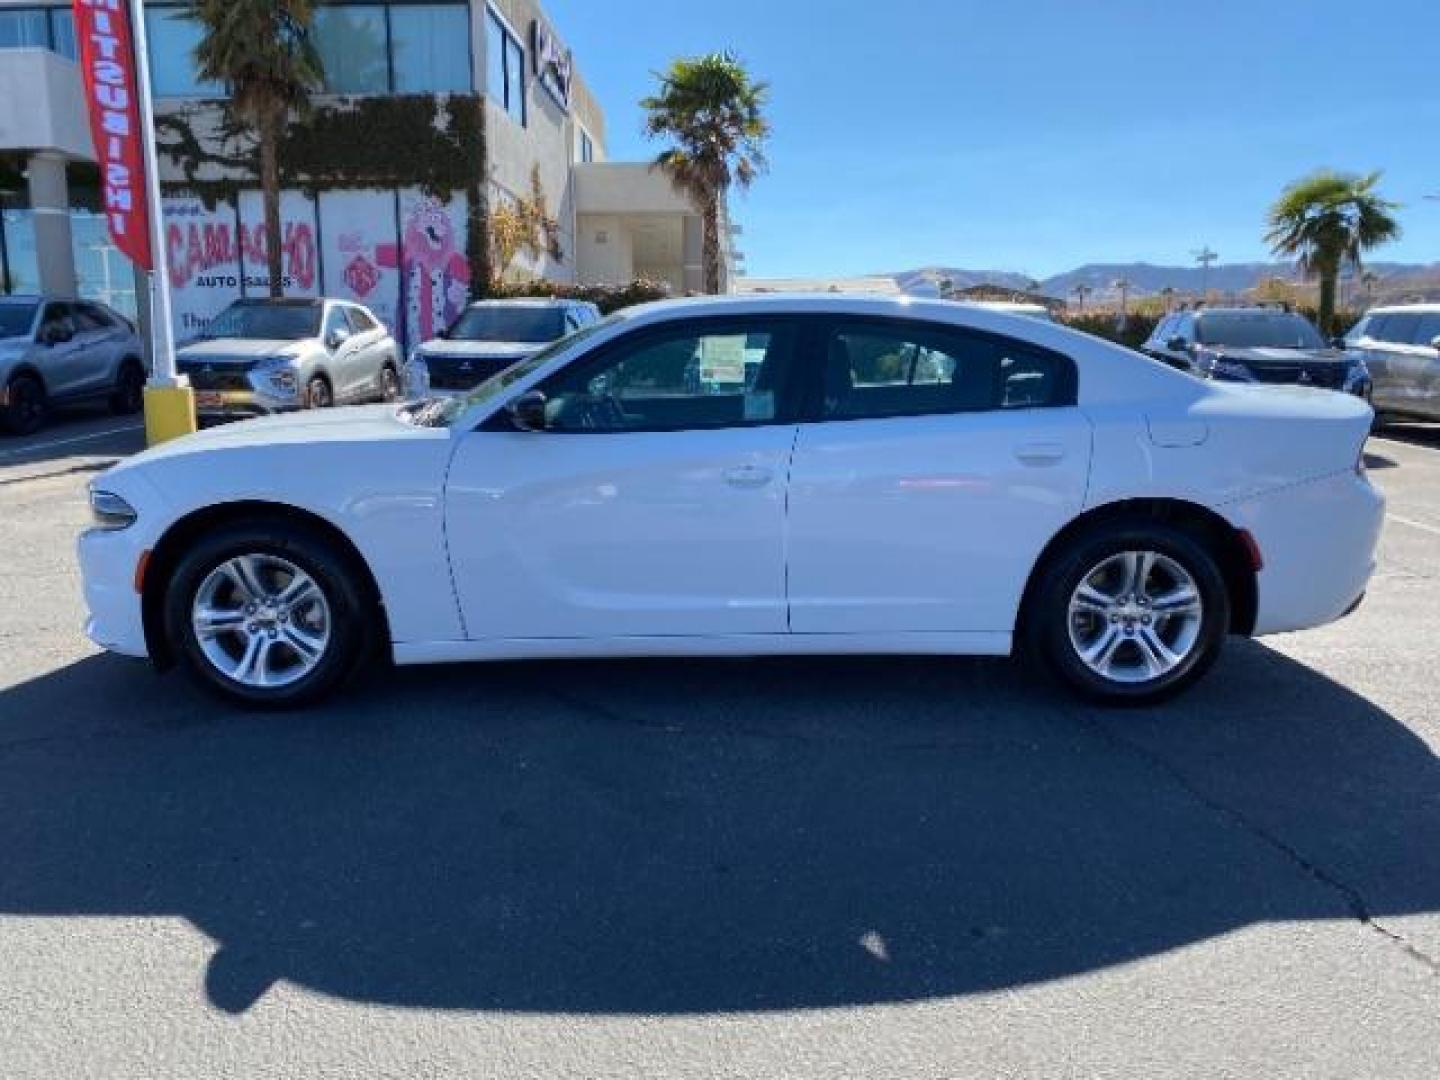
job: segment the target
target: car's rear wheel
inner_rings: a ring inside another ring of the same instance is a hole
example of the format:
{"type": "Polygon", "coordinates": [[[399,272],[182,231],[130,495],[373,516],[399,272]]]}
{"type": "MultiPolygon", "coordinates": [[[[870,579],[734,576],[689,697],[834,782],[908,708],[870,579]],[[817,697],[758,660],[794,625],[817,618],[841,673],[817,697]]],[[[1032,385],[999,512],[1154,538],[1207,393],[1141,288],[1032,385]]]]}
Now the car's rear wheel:
{"type": "Polygon", "coordinates": [[[134,415],[142,410],[144,399],[145,373],[143,367],[135,360],[127,360],[121,367],[117,377],[116,385],[110,400],[111,411],[117,415],[134,415]]]}
{"type": "Polygon", "coordinates": [[[337,689],[368,649],[374,614],[352,564],[322,536],[298,524],[277,521],[232,526],[213,533],[184,556],[176,567],[165,602],[165,625],[172,649],[204,686],[240,704],[281,709],[312,703],[337,689]]]}
{"type": "Polygon", "coordinates": [[[12,434],[24,436],[36,433],[45,424],[48,408],[44,385],[31,374],[22,374],[14,377],[8,384],[4,408],[0,408],[0,427],[12,434]]]}
{"type": "Polygon", "coordinates": [[[311,379],[306,388],[306,406],[311,409],[321,409],[330,407],[333,403],[333,396],[329,383],[322,377],[316,377],[311,379]]]}
{"type": "Polygon", "coordinates": [[[1032,644],[1058,678],[1088,698],[1108,703],[1143,704],[1165,699],[1191,686],[1217,659],[1230,625],[1230,598],[1220,566],[1205,541],[1190,533],[1162,523],[1135,523],[1106,527],[1081,536],[1046,566],[1027,618],[1032,644]]]}

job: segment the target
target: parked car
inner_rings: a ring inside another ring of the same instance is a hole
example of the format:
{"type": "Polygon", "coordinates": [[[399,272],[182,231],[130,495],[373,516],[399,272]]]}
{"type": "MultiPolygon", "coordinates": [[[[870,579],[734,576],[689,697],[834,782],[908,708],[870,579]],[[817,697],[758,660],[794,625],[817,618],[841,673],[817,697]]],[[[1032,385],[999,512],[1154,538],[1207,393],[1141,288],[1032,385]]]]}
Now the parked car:
{"type": "Polygon", "coordinates": [[[1154,701],[1189,685],[1211,666],[1228,634],[1268,636],[1338,620],[1361,602],[1373,569],[1384,503],[1362,468],[1372,409],[1341,393],[1196,380],[1123,348],[1060,326],[937,301],[773,296],[675,301],[631,309],[570,336],[461,396],[256,423],[187,437],[132,458],[91,483],[95,527],[79,541],[91,637],[108,650],[186,667],[208,687],[253,706],[289,706],[322,698],[382,644],[399,664],[527,658],[835,654],[1036,654],[1078,692],[1108,702],[1154,701]],[[764,355],[753,382],[692,380],[690,361],[707,356],[764,355]]]}
{"type": "Polygon", "coordinates": [[[355,303],[328,299],[247,299],[234,302],[212,321],[204,334],[177,351],[178,370],[189,378],[196,395],[197,411],[202,422],[240,419],[306,408],[314,409],[340,404],[398,400],[402,393],[400,350],[394,339],[369,310],[355,303]]]}
{"type": "Polygon", "coordinates": [[[0,428],[14,434],[30,434],[42,428],[51,407],[96,401],[107,402],[116,414],[134,414],[142,408],[146,374],[141,343],[132,324],[109,307],[90,301],[32,296],[0,296],[0,428]]]}
{"type": "Polygon", "coordinates": [[[441,336],[418,347],[410,358],[409,390],[416,396],[434,392],[462,392],[528,358],[560,338],[600,321],[599,308],[588,302],[559,299],[514,299],[478,302],[469,306],[441,336]]]}
{"type": "Polygon", "coordinates": [[[1312,323],[1301,315],[1278,308],[1251,307],[1247,308],[1204,308],[1173,313],[1162,320],[1142,350],[1162,362],[1205,378],[1231,382],[1311,385],[1368,398],[1372,383],[1363,358],[1327,343],[1312,323]]]}
{"type": "Polygon", "coordinates": [[[1440,421],[1440,304],[1378,307],[1367,314],[1347,336],[1347,347],[1367,364],[1374,383],[1373,401],[1381,423],[1389,419],[1411,419],[1440,421]]]}

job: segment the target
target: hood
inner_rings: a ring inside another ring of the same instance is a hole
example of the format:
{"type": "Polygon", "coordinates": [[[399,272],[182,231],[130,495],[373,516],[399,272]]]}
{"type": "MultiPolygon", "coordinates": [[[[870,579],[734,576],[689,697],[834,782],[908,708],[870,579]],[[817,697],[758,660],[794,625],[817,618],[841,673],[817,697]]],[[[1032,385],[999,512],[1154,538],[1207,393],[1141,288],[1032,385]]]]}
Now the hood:
{"type": "Polygon", "coordinates": [[[303,345],[293,340],[264,340],[220,338],[218,339],[197,341],[178,350],[176,359],[180,365],[197,364],[209,361],[254,361],[279,354],[293,355],[303,345]]]}
{"type": "Polygon", "coordinates": [[[437,339],[424,343],[417,352],[423,358],[450,359],[501,359],[518,361],[530,358],[547,347],[547,343],[535,343],[484,341],[472,341],[437,339]]]}
{"type": "Polygon", "coordinates": [[[28,350],[31,344],[31,339],[29,335],[19,335],[21,336],[0,337],[0,355],[12,355],[28,350]]]}
{"type": "Polygon", "coordinates": [[[1325,362],[1342,362],[1347,360],[1347,353],[1334,349],[1243,348],[1218,345],[1208,345],[1201,347],[1217,355],[1249,364],[1264,365],[1292,365],[1298,363],[1325,362]]]}
{"type": "Polygon", "coordinates": [[[293,447],[302,452],[305,446],[334,442],[372,442],[418,438],[449,438],[448,429],[418,428],[399,417],[401,407],[392,403],[279,414],[211,428],[167,442],[124,461],[114,471],[122,471],[160,460],[214,451],[293,447]]]}

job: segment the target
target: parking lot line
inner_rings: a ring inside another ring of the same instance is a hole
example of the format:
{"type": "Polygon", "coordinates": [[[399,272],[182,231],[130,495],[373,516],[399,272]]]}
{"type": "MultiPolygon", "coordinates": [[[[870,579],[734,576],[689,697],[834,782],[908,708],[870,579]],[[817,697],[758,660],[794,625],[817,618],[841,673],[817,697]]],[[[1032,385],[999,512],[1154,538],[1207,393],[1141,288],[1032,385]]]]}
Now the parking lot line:
{"type": "Polygon", "coordinates": [[[1387,514],[1388,519],[1397,523],[1435,535],[1440,536],[1440,527],[1393,514],[1387,514]]]}
{"type": "Polygon", "coordinates": [[[143,424],[134,424],[123,427],[108,429],[79,436],[33,444],[20,448],[0,452],[0,461],[7,460],[70,445],[87,442],[143,430],[143,424]]]}

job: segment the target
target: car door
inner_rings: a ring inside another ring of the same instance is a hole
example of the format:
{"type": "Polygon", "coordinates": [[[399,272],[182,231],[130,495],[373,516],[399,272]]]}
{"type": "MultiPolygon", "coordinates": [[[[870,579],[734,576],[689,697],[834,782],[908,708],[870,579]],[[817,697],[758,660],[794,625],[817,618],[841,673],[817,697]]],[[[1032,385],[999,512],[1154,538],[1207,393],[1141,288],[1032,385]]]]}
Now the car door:
{"type": "Polygon", "coordinates": [[[330,304],[327,308],[321,331],[321,342],[328,354],[327,370],[331,379],[336,403],[341,404],[352,402],[360,395],[359,368],[356,358],[359,343],[354,334],[343,304],[330,304]]]}
{"type": "Polygon", "coordinates": [[[352,334],[353,349],[352,358],[357,396],[372,398],[379,395],[381,386],[380,373],[385,357],[382,347],[382,337],[377,326],[357,307],[346,305],[345,310],[352,334]]]}
{"type": "Polygon", "coordinates": [[[85,343],[74,315],[74,305],[66,302],[49,302],[46,306],[36,338],[36,344],[32,354],[45,382],[48,395],[53,399],[73,398],[84,394],[89,376],[85,358],[85,343]]]}
{"type": "Polygon", "coordinates": [[[1417,415],[1440,419],[1440,353],[1433,344],[1440,335],[1440,312],[1421,312],[1402,361],[1399,383],[1408,407],[1417,415]]]}
{"type": "Polygon", "coordinates": [[[626,334],[571,363],[539,388],[546,400],[543,430],[518,430],[505,411],[464,437],[452,462],[447,491],[447,527],[455,584],[471,639],[604,639],[779,634],[787,631],[784,544],[787,474],[796,431],[791,376],[800,323],[782,318],[685,320],[626,334]],[[744,383],[744,356],[748,347],[764,353],[764,373],[752,389],[744,383]]]}
{"type": "Polygon", "coordinates": [[[791,627],[795,633],[864,635],[987,634],[998,650],[1007,648],[1026,581],[1044,546],[1084,505],[1092,442],[1092,427],[1076,405],[1076,369],[1070,358],[1007,338],[905,320],[843,320],[829,326],[823,348],[823,391],[812,417],[800,425],[792,467],[788,538],[791,627]]]}
{"type": "Polygon", "coordinates": [[[76,389],[78,393],[91,394],[110,393],[114,388],[119,366],[122,339],[119,329],[102,310],[89,303],[72,304],[72,314],[77,332],[75,341],[80,354],[81,372],[76,389]]]}

